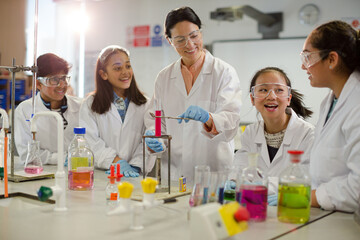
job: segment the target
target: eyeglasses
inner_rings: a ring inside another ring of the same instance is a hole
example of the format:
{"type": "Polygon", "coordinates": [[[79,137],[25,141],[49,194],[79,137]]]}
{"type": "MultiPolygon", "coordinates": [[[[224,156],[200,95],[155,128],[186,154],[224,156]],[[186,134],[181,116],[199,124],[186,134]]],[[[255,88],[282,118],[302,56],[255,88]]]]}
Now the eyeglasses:
{"type": "Polygon", "coordinates": [[[259,84],[252,87],[251,88],[251,93],[254,98],[263,98],[263,99],[269,96],[271,92],[273,92],[277,98],[289,98],[290,96],[291,91],[291,87],[288,86],[283,84],[275,83],[265,83],[263,84],[259,84]]]}
{"type": "Polygon", "coordinates": [[[37,79],[43,84],[48,87],[55,87],[60,86],[60,81],[64,81],[68,86],[71,77],[66,75],[58,75],[60,76],[46,77],[38,77],[37,79]]]}
{"type": "Polygon", "coordinates": [[[314,65],[318,62],[324,58],[320,56],[320,53],[321,53],[325,52],[329,52],[329,50],[319,50],[321,51],[306,52],[302,51],[300,54],[300,57],[303,65],[307,68],[309,68],[314,65]],[[319,53],[319,54],[315,56],[311,56],[316,53],[319,53]]]}
{"type": "Polygon", "coordinates": [[[187,36],[178,36],[171,38],[170,38],[172,45],[173,45],[177,48],[181,48],[186,46],[188,43],[189,39],[194,43],[198,43],[201,39],[201,34],[202,30],[200,29],[192,32],[187,36]]]}

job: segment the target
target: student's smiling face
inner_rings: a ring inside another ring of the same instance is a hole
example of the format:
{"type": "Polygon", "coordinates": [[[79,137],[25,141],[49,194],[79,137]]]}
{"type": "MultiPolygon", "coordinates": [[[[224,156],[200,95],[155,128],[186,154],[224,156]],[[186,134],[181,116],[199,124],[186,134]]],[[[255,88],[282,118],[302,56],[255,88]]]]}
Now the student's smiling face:
{"type": "Polygon", "coordinates": [[[109,82],[112,86],[114,91],[117,95],[121,97],[125,97],[124,94],[125,90],[129,88],[133,77],[133,71],[130,62],[130,60],[126,53],[119,51],[111,56],[107,62],[105,69],[105,71],[100,70],[100,75],[104,80],[109,82]]]}

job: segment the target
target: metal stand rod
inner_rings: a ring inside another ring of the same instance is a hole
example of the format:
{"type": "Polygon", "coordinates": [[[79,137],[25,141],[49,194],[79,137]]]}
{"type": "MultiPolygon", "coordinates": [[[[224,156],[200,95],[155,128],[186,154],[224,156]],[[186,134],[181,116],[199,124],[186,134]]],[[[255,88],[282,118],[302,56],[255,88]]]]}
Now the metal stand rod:
{"type": "Polygon", "coordinates": [[[161,158],[159,156],[156,158],[155,167],[155,175],[157,179],[158,183],[158,185],[162,186],[161,185],[161,158]]]}
{"type": "MultiPolygon", "coordinates": [[[[163,135],[159,136],[145,136],[141,137],[143,138],[143,178],[144,180],[146,175],[145,170],[145,138],[160,138],[167,139],[168,141],[168,183],[168,192],[170,195],[171,191],[171,168],[171,142],[172,136],[170,135],[163,135]]],[[[156,174],[157,176],[160,175],[160,181],[161,179],[161,171],[160,169],[160,174],[158,174],[158,168],[161,169],[161,160],[159,156],[156,160],[156,174]],[[159,163],[159,167],[158,165],[159,163]]],[[[159,183],[160,185],[160,182],[159,183]]]]}
{"type": "MultiPolygon", "coordinates": [[[[14,174],[14,157],[15,141],[14,132],[15,126],[14,122],[15,116],[15,71],[12,71],[12,79],[11,104],[11,175],[13,178],[14,174]]],[[[13,67],[15,67],[15,62],[16,62],[15,58],[13,58],[12,63],[13,67]]],[[[7,172],[7,169],[6,170],[7,172]]]]}

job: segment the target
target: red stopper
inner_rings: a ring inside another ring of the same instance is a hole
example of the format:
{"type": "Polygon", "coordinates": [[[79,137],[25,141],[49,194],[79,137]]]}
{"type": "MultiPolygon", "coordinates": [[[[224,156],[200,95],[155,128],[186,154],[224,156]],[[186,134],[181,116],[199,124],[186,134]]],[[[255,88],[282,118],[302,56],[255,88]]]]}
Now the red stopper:
{"type": "Polygon", "coordinates": [[[234,213],[234,217],[237,222],[244,221],[248,221],[250,217],[250,214],[248,210],[244,207],[240,206],[238,210],[234,213]]]}
{"type": "Polygon", "coordinates": [[[117,174],[116,181],[119,182],[120,182],[122,177],[123,177],[123,174],[120,173],[120,165],[118,162],[117,167],[117,174]]]}
{"type": "Polygon", "coordinates": [[[116,178],[115,175],[114,169],[114,165],[111,165],[110,168],[110,175],[107,177],[111,180],[110,181],[115,179],[116,178]]]}

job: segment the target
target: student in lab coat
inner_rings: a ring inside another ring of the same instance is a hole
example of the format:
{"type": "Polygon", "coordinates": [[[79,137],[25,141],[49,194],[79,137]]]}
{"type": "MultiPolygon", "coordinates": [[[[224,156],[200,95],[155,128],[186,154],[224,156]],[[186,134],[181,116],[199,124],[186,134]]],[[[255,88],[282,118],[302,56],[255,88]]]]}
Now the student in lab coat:
{"type": "Polygon", "coordinates": [[[86,98],[80,109],[80,125],[86,128],[86,137],[94,154],[96,167],[104,169],[109,169],[112,163],[120,163],[121,169],[121,173],[126,177],[138,177],[143,165],[142,138],[145,129],[144,122],[144,115],[147,99],[138,88],[135,79],[132,67],[130,61],[130,56],[127,50],[119,46],[112,45],[105,48],[101,51],[97,60],[96,69],[96,79],[95,77],[96,88],[95,92],[86,98]]]}
{"type": "Polygon", "coordinates": [[[324,24],[313,30],[306,40],[301,53],[302,67],[308,74],[311,86],[316,87],[326,87],[331,90],[321,104],[319,118],[315,130],[315,139],[310,158],[310,170],[312,181],[312,206],[330,210],[338,210],[352,212],[359,208],[360,188],[360,47],[359,30],[355,30],[347,23],[340,21],[333,21],[324,24]]]}
{"type": "MultiPolygon", "coordinates": [[[[70,76],[67,75],[69,71],[70,67],[67,61],[52,53],[47,53],[38,57],[37,62],[38,70],[36,83],[38,92],[35,97],[35,112],[48,111],[56,111],[62,116],[64,125],[64,162],[67,155],[67,149],[69,144],[74,137],[73,128],[78,127],[79,121],[79,110],[81,102],[79,98],[65,94],[69,85],[70,76]]],[[[40,157],[43,164],[57,164],[57,123],[53,118],[41,117],[36,122],[37,129],[36,140],[40,142],[40,157]]],[[[15,111],[15,143],[21,162],[25,163],[28,150],[27,148],[28,144],[32,139],[32,134],[30,131],[30,122],[32,111],[32,99],[29,99],[19,104],[15,111]]]]}
{"type": "Polygon", "coordinates": [[[287,150],[300,150],[304,151],[302,158],[302,164],[309,165],[310,152],[314,137],[314,127],[309,123],[303,120],[311,115],[312,111],[305,107],[302,101],[302,94],[291,88],[291,82],[284,71],[275,67],[268,67],[258,71],[251,80],[250,89],[250,95],[251,101],[261,115],[262,120],[247,126],[241,137],[241,143],[242,147],[236,152],[234,163],[242,169],[248,167],[247,153],[251,152],[255,152],[259,153],[258,162],[258,168],[269,177],[269,205],[276,205],[277,193],[278,177],[281,172],[290,165],[287,150]]]}
{"type": "MultiPolygon", "coordinates": [[[[171,173],[174,180],[184,175],[190,183],[193,178],[195,165],[209,165],[212,171],[221,170],[226,166],[232,164],[234,148],[233,138],[236,134],[240,120],[241,93],[239,79],[234,68],[220,59],[213,57],[210,52],[203,48],[201,21],[194,11],[188,7],[182,7],[169,12],[165,21],[165,34],[167,39],[180,56],[180,59],[166,67],[158,74],[155,84],[155,91],[148,111],[154,112],[154,102],[160,102],[163,116],[179,116],[194,119],[182,121],[167,119],[162,119],[162,134],[168,134],[172,136],[171,147],[171,173]]],[[[157,139],[146,138],[147,146],[153,151],[158,152],[165,149],[157,139]]],[[[147,135],[153,134],[154,126],[154,119],[147,113],[145,117],[145,123],[148,130],[147,135]]],[[[167,169],[167,154],[162,154],[163,169],[167,169]]]]}

